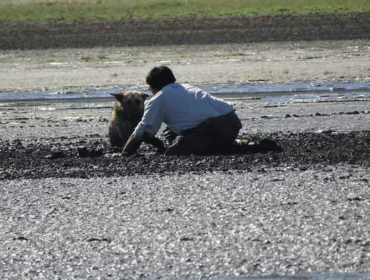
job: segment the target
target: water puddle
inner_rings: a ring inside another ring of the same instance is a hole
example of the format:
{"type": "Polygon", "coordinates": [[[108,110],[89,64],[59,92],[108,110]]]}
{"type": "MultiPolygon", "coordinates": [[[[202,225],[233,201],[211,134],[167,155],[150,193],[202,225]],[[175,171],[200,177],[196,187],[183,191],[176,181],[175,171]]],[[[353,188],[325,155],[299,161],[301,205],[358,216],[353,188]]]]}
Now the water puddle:
{"type": "MultiPolygon", "coordinates": [[[[352,98],[361,98],[370,99],[370,84],[365,83],[329,84],[301,83],[264,85],[252,84],[245,84],[225,83],[227,84],[209,85],[197,85],[215,96],[219,96],[225,99],[254,99],[269,102],[291,102],[324,100],[328,99],[337,100],[352,98]]],[[[147,86],[136,86],[122,88],[118,87],[90,88],[71,90],[56,92],[46,90],[34,91],[24,91],[0,92],[0,103],[13,102],[38,102],[45,101],[57,103],[63,102],[80,103],[98,103],[112,101],[111,93],[132,90],[138,90],[147,92],[147,86]]]]}

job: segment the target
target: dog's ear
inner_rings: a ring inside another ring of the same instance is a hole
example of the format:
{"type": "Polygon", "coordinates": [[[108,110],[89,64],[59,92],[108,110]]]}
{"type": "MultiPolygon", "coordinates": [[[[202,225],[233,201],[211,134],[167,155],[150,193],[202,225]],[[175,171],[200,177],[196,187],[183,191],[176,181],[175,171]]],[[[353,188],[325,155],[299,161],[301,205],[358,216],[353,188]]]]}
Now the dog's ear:
{"type": "Polygon", "coordinates": [[[117,101],[122,102],[124,97],[123,94],[124,93],[111,93],[111,95],[115,97],[117,101]]]}
{"type": "Polygon", "coordinates": [[[149,96],[149,95],[145,93],[140,94],[142,95],[144,102],[149,96]]]}

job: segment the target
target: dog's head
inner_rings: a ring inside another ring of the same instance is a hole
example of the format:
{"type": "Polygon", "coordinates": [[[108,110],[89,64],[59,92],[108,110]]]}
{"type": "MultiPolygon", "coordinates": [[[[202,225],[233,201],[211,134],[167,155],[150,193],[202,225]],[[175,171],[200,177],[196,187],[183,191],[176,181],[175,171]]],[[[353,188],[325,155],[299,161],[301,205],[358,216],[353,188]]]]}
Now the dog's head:
{"type": "Polygon", "coordinates": [[[143,92],[133,91],[127,91],[129,92],[116,93],[112,94],[120,104],[121,104],[123,109],[128,116],[138,115],[139,114],[143,114],[144,110],[144,103],[145,101],[149,96],[143,92]]]}

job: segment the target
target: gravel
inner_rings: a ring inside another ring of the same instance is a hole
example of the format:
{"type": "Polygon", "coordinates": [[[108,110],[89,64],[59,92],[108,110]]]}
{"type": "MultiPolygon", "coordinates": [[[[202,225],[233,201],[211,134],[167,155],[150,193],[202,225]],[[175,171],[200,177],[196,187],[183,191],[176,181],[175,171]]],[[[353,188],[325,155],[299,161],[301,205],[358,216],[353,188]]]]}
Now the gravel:
{"type": "Polygon", "coordinates": [[[6,279],[177,279],[237,276],[304,276],[314,272],[335,272],[368,271],[370,262],[370,234],[369,221],[370,201],[369,168],[341,164],[334,167],[313,166],[305,171],[292,167],[262,168],[252,171],[206,172],[201,174],[128,176],[122,174],[116,177],[83,179],[79,178],[49,178],[25,180],[4,180],[1,184],[0,275],[6,279]]]}

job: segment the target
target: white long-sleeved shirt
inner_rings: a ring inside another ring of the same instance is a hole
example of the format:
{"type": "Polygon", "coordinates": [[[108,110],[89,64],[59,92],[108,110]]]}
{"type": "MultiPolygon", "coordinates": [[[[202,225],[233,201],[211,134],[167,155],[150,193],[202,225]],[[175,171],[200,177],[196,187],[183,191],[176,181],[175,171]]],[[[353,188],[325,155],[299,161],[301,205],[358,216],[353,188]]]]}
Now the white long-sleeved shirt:
{"type": "Polygon", "coordinates": [[[210,118],[225,115],[229,113],[234,109],[232,105],[221,99],[212,96],[206,92],[196,87],[178,83],[173,83],[166,86],[160,91],[154,95],[148,103],[141,121],[134,130],[134,137],[140,140],[145,132],[154,135],[158,132],[163,122],[174,132],[178,134],[185,130],[195,127],[204,121],[210,118]]]}

